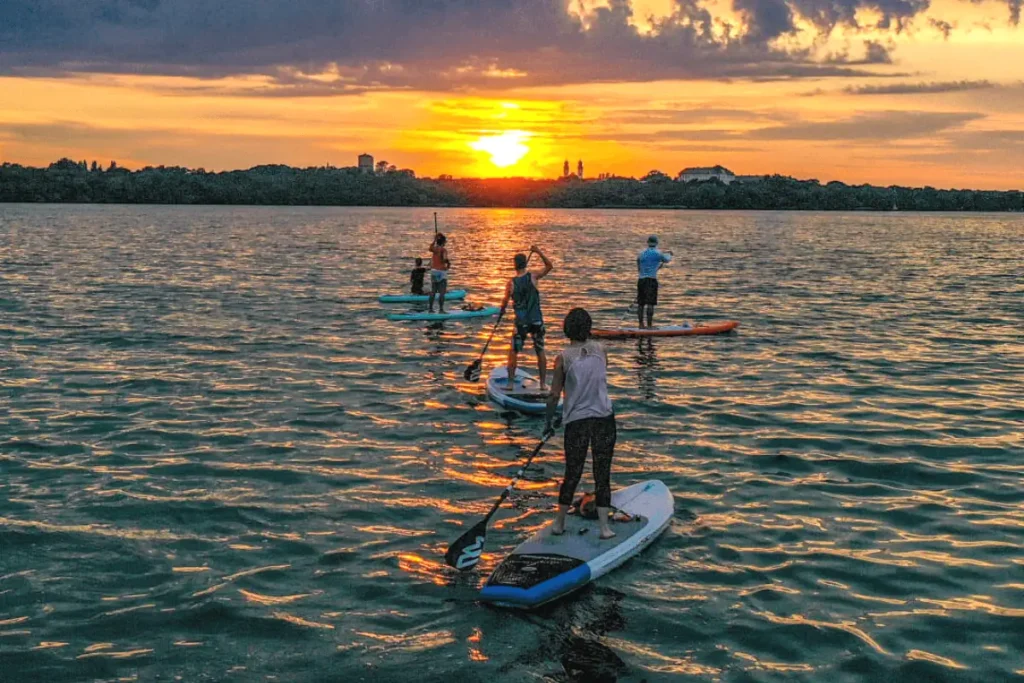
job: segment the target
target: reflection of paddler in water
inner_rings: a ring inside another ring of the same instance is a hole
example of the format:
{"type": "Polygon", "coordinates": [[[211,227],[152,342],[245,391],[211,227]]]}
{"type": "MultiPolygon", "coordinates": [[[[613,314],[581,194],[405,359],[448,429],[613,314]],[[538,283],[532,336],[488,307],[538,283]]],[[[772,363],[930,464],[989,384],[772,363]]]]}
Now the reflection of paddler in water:
{"type": "Polygon", "coordinates": [[[540,295],[537,285],[539,281],[550,273],[553,268],[552,263],[540,249],[531,245],[529,252],[539,255],[545,267],[540,271],[527,271],[528,257],[521,253],[514,256],[516,276],[508,281],[501,307],[500,316],[504,314],[511,298],[515,314],[515,322],[507,366],[507,381],[511,392],[516,376],[519,352],[525,347],[527,336],[532,339],[538,363],[540,392],[546,391],[546,378],[547,372],[545,348],[545,332],[540,295]]]}
{"type": "Polygon", "coordinates": [[[565,683],[613,683],[629,671],[629,667],[614,650],[600,641],[611,632],[624,630],[627,624],[621,605],[623,594],[611,588],[594,587],[587,592],[587,597],[571,601],[561,601],[543,609],[543,621],[530,621],[541,628],[537,647],[521,654],[502,668],[511,670],[515,667],[525,665],[536,666],[537,662],[557,661],[563,670],[546,674],[543,680],[561,681],[565,683]]]}
{"type": "Polygon", "coordinates": [[[653,338],[648,338],[637,339],[637,354],[636,359],[639,387],[645,399],[650,400],[655,398],[656,379],[654,371],[659,364],[653,338]]]}
{"type": "MultiPolygon", "coordinates": [[[[436,359],[443,361],[450,349],[451,345],[444,337],[445,325],[443,321],[438,321],[427,324],[424,329],[424,335],[427,341],[423,348],[429,358],[436,359]]],[[[431,362],[428,374],[431,379],[443,385],[445,379],[443,367],[431,362]]]]}
{"type": "Polygon", "coordinates": [[[559,535],[564,533],[566,516],[583,472],[588,449],[592,451],[597,513],[601,540],[615,537],[608,520],[611,504],[610,470],[617,436],[615,416],[607,390],[607,357],[603,346],[591,338],[592,318],[583,308],[574,308],[565,318],[563,330],[570,343],[556,358],[553,381],[547,405],[547,421],[545,433],[552,431],[559,399],[564,390],[563,418],[564,430],[565,477],[560,487],[556,520],[552,525],[552,534],[559,535]]]}

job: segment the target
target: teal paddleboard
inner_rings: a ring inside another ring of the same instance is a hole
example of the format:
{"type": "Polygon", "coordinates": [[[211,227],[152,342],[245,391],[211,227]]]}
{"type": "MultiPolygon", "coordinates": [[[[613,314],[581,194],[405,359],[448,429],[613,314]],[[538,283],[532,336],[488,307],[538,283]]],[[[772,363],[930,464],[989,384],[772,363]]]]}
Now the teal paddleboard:
{"type": "MultiPolygon", "coordinates": [[[[383,295],[379,296],[379,303],[426,303],[429,299],[429,295],[401,294],[403,295],[383,295]]],[[[457,290],[452,290],[446,293],[445,298],[446,301],[464,299],[467,293],[466,290],[461,289],[457,290]]]]}
{"type": "Polygon", "coordinates": [[[470,318],[489,317],[497,314],[500,309],[496,306],[488,306],[478,310],[460,310],[448,311],[444,313],[437,313],[417,312],[401,314],[391,314],[387,316],[388,320],[393,321],[435,321],[458,320],[470,318]]]}

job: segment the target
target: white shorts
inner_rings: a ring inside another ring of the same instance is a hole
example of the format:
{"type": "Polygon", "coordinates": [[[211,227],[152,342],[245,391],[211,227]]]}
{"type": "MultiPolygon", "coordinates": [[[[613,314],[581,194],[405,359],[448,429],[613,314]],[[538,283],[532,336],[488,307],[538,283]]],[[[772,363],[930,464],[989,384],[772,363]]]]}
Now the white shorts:
{"type": "Polygon", "coordinates": [[[432,283],[439,283],[447,280],[447,271],[443,270],[435,270],[431,269],[431,279],[432,283]]]}

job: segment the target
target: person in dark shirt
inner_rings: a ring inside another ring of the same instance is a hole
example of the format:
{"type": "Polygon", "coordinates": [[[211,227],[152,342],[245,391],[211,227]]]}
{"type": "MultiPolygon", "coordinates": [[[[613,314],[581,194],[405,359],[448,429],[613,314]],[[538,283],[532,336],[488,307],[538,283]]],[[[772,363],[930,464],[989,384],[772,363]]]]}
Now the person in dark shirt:
{"type": "Polygon", "coordinates": [[[523,350],[528,336],[532,339],[537,358],[539,375],[539,389],[546,392],[546,377],[547,373],[545,349],[545,331],[541,306],[541,301],[537,283],[551,272],[553,264],[539,248],[531,245],[530,254],[535,253],[543,260],[544,268],[539,271],[531,271],[527,270],[529,260],[527,255],[519,253],[514,256],[514,265],[517,275],[508,281],[501,309],[502,316],[512,300],[515,314],[515,326],[508,356],[507,373],[507,385],[511,391],[515,383],[519,352],[523,350]]]}
{"type": "Polygon", "coordinates": [[[415,263],[416,267],[412,270],[410,279],[411,283],[411,293],[414,295],[425,295],[426,293],[423,288],[425,275],[427,270],[423,265],[423,258],[416,258],[415,263]]]}

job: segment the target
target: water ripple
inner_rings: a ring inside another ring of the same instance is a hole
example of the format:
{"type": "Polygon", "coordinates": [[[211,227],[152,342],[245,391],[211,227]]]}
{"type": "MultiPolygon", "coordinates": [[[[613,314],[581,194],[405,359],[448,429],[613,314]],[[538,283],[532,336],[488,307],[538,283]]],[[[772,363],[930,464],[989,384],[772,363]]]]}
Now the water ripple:
{"type": "MultiPolygon", "coordinates": [[[[422,254],[433,233],[432,212],[401,209],[5,206],[0,217],[0,669],[20,680],[408,680],[593,680],[996,681],[1022,675],[1024,532],[1024,400],[1024,265],[1019,256],[1024,224],[1019,216],[466,210],[444,212],[457,282],[476,303],[497,303],[515,250],[542,243],[557,264],[543,288],[551,348],[562,346],[558,322],[570,307],[584,304],[602,325],[629,320],[633,253],[653,231],[681,257],[664,273],[659,320],[739,319],[742,328],[729,336],[610,342],[609,377],[620,425],[615,480],[664,479],[676,495],[677,514],[667,535],[626,567],[567,600],[530,614],[511,614],[474,603],[477,588],[507,550],[551,517],[562,467],[557,447],[544,450],[492,526],[479,572],[458,576],[441,562],[446,544],[487,510],[539,435],[538,420],[500,410],[461,375],[489,334],[490,322],[390,325],[376,296],[405,289],[412,258],[422,254]]],[[[508,326],[485,357],[485,370],[504,361],[508,326]]]]}

